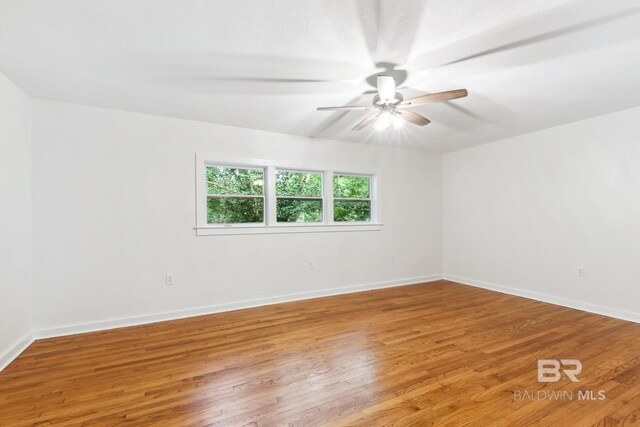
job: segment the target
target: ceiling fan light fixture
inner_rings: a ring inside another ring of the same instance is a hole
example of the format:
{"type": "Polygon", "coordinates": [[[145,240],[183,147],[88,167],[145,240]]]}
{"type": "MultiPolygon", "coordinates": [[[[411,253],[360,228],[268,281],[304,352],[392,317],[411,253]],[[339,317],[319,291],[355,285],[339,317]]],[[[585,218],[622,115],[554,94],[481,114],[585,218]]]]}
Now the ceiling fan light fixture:
{"type": "Polygon", "coordinates": [[[391,113],[387,112],[383,112],[376,121],[374,125],[374,129],[377,131],[381,132],[392,126],[392,120],[391,113]]]}
{"type": "Polygon", "coordinates": [[[374,125],[374,129],[381,132],[391,128],[395,130],[402,128],[404,126],[405,120],[397,114],[391,111],[386,111],[381,113],[374,125]]]}
{"type": "Polygon", "coordinates": [[[341,110],[345,111],[354,110],[375,110],[375,113],[360,121],[352,130],[358,131],[372,125],[376,131],[383,131],[390,127],[397,130],[403,127],[406,121],[418,126],[424,126],[429,124],[430,120],[420,114],[407,110],[421,105],[454,100],[460,98],[468,96],[467,89],[459,89],[419,96],[405,101],[400,93],[396,92],[396,85],[393,77],[386,75],[377,75],[377,94],[373,97],[371,106],[350,105],[335,107],[320,107],[316,109],[322,111],[341,110]]]}
{"type": "Polygon", "coordinates": [[[391,124],[393,128],[393,129],[397,130],[402,128],[405,124],[405,120],[400,117],[399,115],[395,114],[393,114],[391,118],[391,124]]]}

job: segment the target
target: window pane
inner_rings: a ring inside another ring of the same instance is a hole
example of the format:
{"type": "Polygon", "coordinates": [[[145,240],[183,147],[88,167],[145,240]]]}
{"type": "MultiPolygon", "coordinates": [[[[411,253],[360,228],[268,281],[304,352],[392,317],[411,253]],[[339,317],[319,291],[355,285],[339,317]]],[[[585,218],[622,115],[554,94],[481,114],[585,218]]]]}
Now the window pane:
{"type": "Polygon", "coordinates": [[[334,197],[339,198],[370,198],[370,181],[369,177],[354,176],[334,175],[333,181],[334,189],[334,197]]]}
{"type": "Polygon", "coordinates": [[[209,198],[207,202],[207,208],[208,224],[261,223],[264,221],[264,198],[209,198]]]}
{"type": "Polygon", "coordinates": [[[334,202],[334,221],[339,222],[367,222],[371,220],[371,201],[353,201],[339,200],[334,202]]]}
{"type": "Polygon", "coordinates": [[[283,196],[306,197],[322,197],[322,173],[316,173],[297,172],[278,170],[276,176],[276,196],[283,196]]]}
{"type": "Polygon", "coordinates": [[[322,200],[281,199],[277,199],[277,222],[322,222],[322,200]]]}
{"type": "Polygon", "coordinates": [[[212,166],[208,166],[206,170],[207,186],[207,194],[218,195],[263,195],[263,179],[264,171],[260,169],[232,168],[212,166]]]}

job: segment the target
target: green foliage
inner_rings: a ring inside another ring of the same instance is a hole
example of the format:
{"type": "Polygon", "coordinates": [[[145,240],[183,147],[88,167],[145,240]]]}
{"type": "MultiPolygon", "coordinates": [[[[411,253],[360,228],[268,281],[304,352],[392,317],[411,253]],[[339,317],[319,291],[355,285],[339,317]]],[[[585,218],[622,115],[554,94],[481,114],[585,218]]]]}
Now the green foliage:
{"type": "Polygon", "coordinates": [[[312,173],[285,171],[279,170],[276,175],[276,194],[278,197],[283,196],[306,197],[322,197],[322,173],[312,173]]]}
{"type": "Polygon", "coordinates": [[[369,177],[354,176],[338,175],[334,175],[333,180],[333,190],[335,198],[370,198],[370,181],[369,177]]]}
{"type": "Polygon", "coordinates": [[[297,172],[278,170],[276,176],[276,194],[278,198],[276,204],[277,222],[322,222],[322,200],[296,199],[291,199],[286,197],[322,197],[322,173],[317,173],[297,172]]]}
{"type": "Polygon", "coordinates": [[[254,169],[232,168],[208,166],[206,170],[207,189],[207,193],[213,195],[262,195],[264,184],[264,171],[261,169],[254,169]]]}
{"type": "MultiPolygon", "coordinates": [[[[264,181],[264,171],[259,169],[231,168],[208,166],[206,170],[207,193],[211,195],[263,195],[264,181]]],[[[226,197],[224,198],[209,198],[207,202],[207,210],[208,224],[253,223],[262,223],[264,219],[264,198],[240,198],[226,197]]]]}
{"type": "MultiPolygon", "coordinates": [[[[323,218],[323,204],[322,173],[314,172],[301,172],[278,170],[276,176],[276,214],[278,222],[321,222],[323,218]]],[[[371,202],[367,200],[339,200],[343,199],[368,199],[370,195],[370,181],[368,177],[335,175],[333,179],[334,191],[334,221],[341,222],[371,221],[371,202]]],[[[207,166],[206,171],[207,194],[211,196],[262,196],[264,192],[264,170],[227,167],[207,166]]],[[[207,201],[208,224],[264,223],[264,197],[209,197],[207,201]]]]}
{"type": "Polygon", "coordinates": [[[371,220],[371,201],[336,200],[334,203],[334,221],[339,222],[365,222],[371,220]]]}
{"type": "Polygon", "coordinates": [[[342,198],[367,199],[370,197],[370,177],[339,175],[334,175],[333,184],[333,190],[335,199],[334,204],[334,221],[339,222],[365,222],[371,220],[371,202],[367,200],[338,200],[342,198]]]}
{"type": "Polygon", "coordinates": [[[277,198],[277,222],[322,222],[322,200],[296,199],[287,199],[277,198]]]}
{"type": "Polygon", "coordinates": [[[209,224],[255,223],[262,223],[264,220],[264,198],[209,198],[207,202],[207,215],[209,224]]]}

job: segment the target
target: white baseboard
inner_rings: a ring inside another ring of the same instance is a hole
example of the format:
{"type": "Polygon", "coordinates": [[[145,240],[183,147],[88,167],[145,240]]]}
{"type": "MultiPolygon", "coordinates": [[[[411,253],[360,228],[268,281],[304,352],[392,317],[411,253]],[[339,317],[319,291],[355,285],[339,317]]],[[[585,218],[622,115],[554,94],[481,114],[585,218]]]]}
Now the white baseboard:
{"type": "Polygon", "coordinates": [[[298,293],[265,298],[248,300],[232,303],[194,308],[176,311],[109,320],[49,328],[34,331],[36,339],[42,339],[125,327],[178,319],[235,310],[322,297],[378,289],[394,287],[433,281],[442,279],[442,275],[430,275],[418,277],[374,283],[298,293]]]}
{"type": "Polygon", "coordinates": [[[636,313],[618,309],[555,296],[526,290],[519,289],[471,279],[445,274],[443,278],[450,281],[481,288],[530,299],[571,308],[583,311],[620,319],[637,323],[640,323],[640,313],[636,313]]]}
{"type": "Polygon", "coordinates": [[[567,307],[629,321],[640,323],[640,314],[636,313],[544,294],[451,275],[431,275],[412,278],[306,292],[243,301],[155,314],[138,316],[35,330],[26,335],[0,356],[0,372],[7,366],[35,340],[139,325],[235,310],[322,297],[429,282],[444,279],[463,284],[567,307]]]}
{"type": "Polygon", "coordinates": [[[35,338],[34,334],[30,332],[26,335],[20,339],[6,350],[0,357],[0,372],[6,367],[25,350],[34,342],[35,338]]]}
{"type": "Polygon", "coordinates": [[[0,356],[0,372],[7,366],[37,339],[51,338],[70,335],[152,323],[235,310],[328,296],[344,294],[369,290],[380,289],[434,281],[442,279],[442,275],[431,275],[411,278],[359,285],[305,292],[237,302],[162,313],[101,321],[35,330],[28,334],[12,346],[0,356]]]}

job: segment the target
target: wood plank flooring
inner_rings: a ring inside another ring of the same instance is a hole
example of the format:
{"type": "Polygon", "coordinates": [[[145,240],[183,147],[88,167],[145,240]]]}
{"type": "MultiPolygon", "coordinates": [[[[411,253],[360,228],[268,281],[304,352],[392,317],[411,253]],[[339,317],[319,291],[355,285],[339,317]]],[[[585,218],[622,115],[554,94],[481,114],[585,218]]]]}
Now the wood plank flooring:
{"type": "Polygon", "coordinates": [[[37,341],[0,374],[0,426],[60,425],[129,426],[354,426],[501,425],[595,426],[640,425],[640,325],[619,320],[444,281],[295,302],[94,333],[37,341]],[[537,383],[537,359],[579,359],[584,366],[578,382],[537,383]],[[577,391],[605,391],[605,400],[578,400],[577,391]],[[574,392],[573,399],[541,400],[550,392],[574,392]],[[514,392],[531,391],[533,399],[514,399],[514,392]]]}

